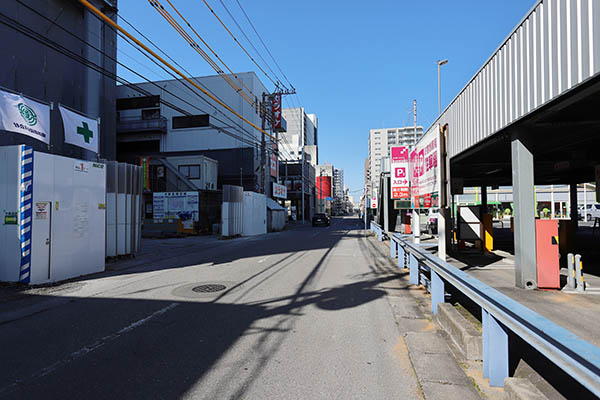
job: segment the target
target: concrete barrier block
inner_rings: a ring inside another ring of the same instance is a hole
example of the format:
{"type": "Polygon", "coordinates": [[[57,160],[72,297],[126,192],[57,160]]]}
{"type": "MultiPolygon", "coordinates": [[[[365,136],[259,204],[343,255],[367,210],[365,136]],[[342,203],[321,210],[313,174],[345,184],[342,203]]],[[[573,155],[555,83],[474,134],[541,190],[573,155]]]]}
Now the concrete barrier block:
{"type": "Polygon", "coordinates": [[[547,397],[526,378],[517,378],[509,377],[504,379],[504,399],[509,400],[547,400],[547,397]]]}
{"type": "Polygon", "coordinates": [[[481,333],[462,315],[457,311],[453,305],[446,303],[438,304],[438,313],[435,318],[438,323],[448,334],[453,341],[463,353],[464,357],[469,360],[482,360],[482,340],[481,333]]]}

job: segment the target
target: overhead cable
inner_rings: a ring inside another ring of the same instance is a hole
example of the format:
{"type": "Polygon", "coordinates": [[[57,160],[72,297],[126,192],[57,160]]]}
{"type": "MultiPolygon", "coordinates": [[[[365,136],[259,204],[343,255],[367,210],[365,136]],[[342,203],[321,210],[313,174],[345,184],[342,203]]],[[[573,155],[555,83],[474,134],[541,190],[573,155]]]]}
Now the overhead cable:
{"type": "Polygon", "coordinates": [[[201,87],[180,71],[174,67],[128,32],[109,18],[99,10],[86,0],[80,0],[78,1],[110,25],[124,34],[162,63],[192,85],[216,102],[257,130],[275,140],[275,138],[264,130],[253,123],[238,113],[226,104],[201,87]]]}

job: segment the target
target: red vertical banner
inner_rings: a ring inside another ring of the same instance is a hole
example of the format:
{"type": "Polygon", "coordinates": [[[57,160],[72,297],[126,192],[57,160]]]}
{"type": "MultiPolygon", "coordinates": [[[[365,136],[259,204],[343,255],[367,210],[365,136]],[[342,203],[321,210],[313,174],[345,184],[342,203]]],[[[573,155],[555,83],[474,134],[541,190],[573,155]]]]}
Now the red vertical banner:
{"type": "Polygon", "coordinates": [[[272,143],[272,152],[270,158],[270,175],[273,177],[277,177],[278,167],[277,148],[277,144],[273,142],[272,143]]]}
{"type": "Polygon", "coordinates": [[[272,101],[271,108],[272,106],[273,124],[273,130],[276,131],[280,130],[282,126],[281,117],[282,119],[281,98],[281,94],[275,94],[271,96],[272,101]]]}

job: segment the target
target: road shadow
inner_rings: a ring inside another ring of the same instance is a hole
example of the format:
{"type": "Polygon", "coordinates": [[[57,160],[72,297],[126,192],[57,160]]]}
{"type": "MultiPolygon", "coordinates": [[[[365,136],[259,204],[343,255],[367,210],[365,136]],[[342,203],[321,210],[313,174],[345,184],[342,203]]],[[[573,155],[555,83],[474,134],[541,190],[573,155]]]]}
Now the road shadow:
{"type": "Polygon", "coordinates": [[[247,237],[229,240],[217,240],[216,238],[194,237],[178,239],[145,240],[146,246],[154,246],[154,249],[144,250],[138,258],[108,263],[106,271],[54,283],[32,286],[21,284],[0,284],[0,310],[2,303],[24,299],[45,292],[54,287],[58,289],[66,285],[76,286],[86,281],[110,277],[189,267],[193,267],[229,265],[241,259],[255,259],[258,266],[260,259],[270,256],[289,253],[279,262],[264,267],[260,266],[260,274],[266,273],[279,265],[312,250],[331,250],[342,238],[360,236],[350,232],[361,227],[354,218],[332,218],[331,227],[325,229],[298,224],[285,231],[252,237],[247,237]]]}
{"type": "MultiPolygon", "coordinates": [[[[382,266],[373,265],[372,278],[319,290],[310,290],[311,285],[319,275],[327,253],[318,261],[295,290],[287,295],[255,302],[235,303],[244,292],[251,289],[272,270],[266,268],[239,284],[231,287],[212,298],[203,297],[193,298],[196,294],[192,290],[176,300],[164,300],[117,298],[87,298],[67,297],[61,298],[68,306],[55,308],[0,325],[0,345],[3,350],[3,361],[0,366],[0,398],[85,398],[94,399],[117,398],[139,399],[192,397],[210,399],[243,398],[288,337],[294,334],[294,326],[311,306],[330,312],[356,308],[381,298],[386,293],[378,286],[398,277],[388,271],[377,272],[382,266]],[[222,373],[215,380],[203,381],[218,365],[222,373]],[[232,346],[250,336],[252,341],[236,348],[236,354],[230,354],[232,346]]],[[[369,251],[377,251],[368,243],[361,243],[369,251]]],[[[41,296],[51,302],[55,296],[41,296]]]]}

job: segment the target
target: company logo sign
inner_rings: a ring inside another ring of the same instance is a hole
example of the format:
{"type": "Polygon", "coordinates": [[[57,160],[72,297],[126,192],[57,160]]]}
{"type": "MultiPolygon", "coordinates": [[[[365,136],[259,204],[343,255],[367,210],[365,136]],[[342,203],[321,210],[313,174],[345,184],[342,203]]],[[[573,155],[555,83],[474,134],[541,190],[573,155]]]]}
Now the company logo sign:
{"type": "Polygon", "coordinates": [[[38,120],[36,112],[30,107],[27,105],[23,103],[18,103],[17,107],[21,116],[29,126],[34,126],[37,124],[38,120]]]}
{"type": "Polygon", "coordinates": [[[395,174],[395,178],[405,178],[406,176],[406,168],[404,167],[396,167],[394,170],[395,174]]]}

